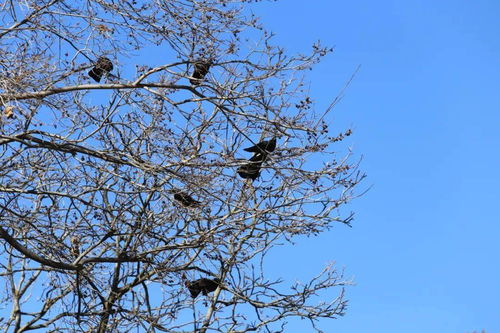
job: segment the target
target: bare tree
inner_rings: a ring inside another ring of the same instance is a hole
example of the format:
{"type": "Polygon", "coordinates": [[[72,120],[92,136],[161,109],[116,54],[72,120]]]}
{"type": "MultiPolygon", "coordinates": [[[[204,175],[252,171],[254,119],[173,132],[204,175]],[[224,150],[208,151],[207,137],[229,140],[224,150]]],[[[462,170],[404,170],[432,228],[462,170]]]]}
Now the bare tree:
{"type": "Polygon", "coordinates": [[[267,279],[264,265],[272,248],[302,235],[316,235],[339,223],[349,225],[353,214],[341,214],[338,209],[353,198],[355,186],[364,178],[347,154],[339,156],[333,152],[350,130],[330,136],[327,119],[328,110],[317,112],[303,85],[302,74],[331,50],[317,43],[309,55],[290,55],[272,42],[272,37],[249,11],[252,0],[86,0],[5,0],[0,3],[2,27],[0,31],[0,225],[1,327],[6,332],[23,332],[42,329],[48,332],[128,332],[133,329],[149,332],[281,332],[292,317],[307,319],[315,330],[322,319],[343,315],[346,303],[342,286],[349,282],[331,265],[305,283],[288,285],[284,281],[267,279]],[[278,140],[271,152],[267,142],[249,152],[242,150],[274,137],[278,140]],[[339,295],[333,299],[324,299],[325,292],[337,287],[339,295]]]}

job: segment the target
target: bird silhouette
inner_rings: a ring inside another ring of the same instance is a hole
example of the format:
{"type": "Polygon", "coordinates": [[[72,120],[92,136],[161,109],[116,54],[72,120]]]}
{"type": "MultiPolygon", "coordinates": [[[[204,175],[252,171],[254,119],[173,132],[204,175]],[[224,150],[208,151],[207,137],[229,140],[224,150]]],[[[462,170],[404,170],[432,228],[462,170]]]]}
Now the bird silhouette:
{"type": "Polygon", "coordinates": [[[188,289],[192,298],[196,298],[201,292],[205,296],[210,292],[215,291],[220,284],[220,279],[212,279],[202,278],[192,281],[187,280],[183,273],[183,279],[185,279],[184,284],[188,289]]]}
{"type": "Polygon", "coordinates": [[[174,199],[179,202],[182,206],[187,207],[197,207],[201,206],[201,202],[196,200],[188,194],[177,189],[174,189],[169,191],[169,192],[174,194],[174,199]]]}
{"type": "Polygon", "coordinates": [[[273,137],[273,138],[269,140],[265,140],[258,143],[257,144],[250,147],[244,149],[245,151],[250,152],[266,154],[274,151],[276,147],[276,137],[273,137]]]}
{"type": "Polygon", "coordinates": [[[113,69],[113,65],[110,59],[106,57],[99,57],[94,66],[88,73],[89,76],[97,82],[100,82],[102,76],[105,72],[110,73],[113,69]]]}
{"type": "Polygon", "coordinates": [[[191,84],[196,86],[200,84],[206,75],[208,74],[211,64],[209,61],[205,61],[201,60],[194,63],[194,71],[192,75],[192,78],[189,80],[191,84]]]}
{"type": "Polygon", "coordinates": [[[257,153],[249,159],[250,162],[245,164],[241,166],[237,169],[237,172],[240,176],[241,177],[245,179],[250,179],[253,181],[259,177],[260,175],[260,171],[262,164],[266,158],[265,154],[257,153]]]}

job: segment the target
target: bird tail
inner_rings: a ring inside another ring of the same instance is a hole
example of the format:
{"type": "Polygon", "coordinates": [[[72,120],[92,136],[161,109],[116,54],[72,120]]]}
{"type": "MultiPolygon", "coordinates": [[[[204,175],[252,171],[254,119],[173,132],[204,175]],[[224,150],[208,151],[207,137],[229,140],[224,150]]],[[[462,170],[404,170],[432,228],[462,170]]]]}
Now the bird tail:
{"type": "Polygon", "coordinates": [[[100,82],[102,75],[102,70],[96,69],[98,68],[94,68],[88,72],[88,75],[97,82],[100,82]]]}

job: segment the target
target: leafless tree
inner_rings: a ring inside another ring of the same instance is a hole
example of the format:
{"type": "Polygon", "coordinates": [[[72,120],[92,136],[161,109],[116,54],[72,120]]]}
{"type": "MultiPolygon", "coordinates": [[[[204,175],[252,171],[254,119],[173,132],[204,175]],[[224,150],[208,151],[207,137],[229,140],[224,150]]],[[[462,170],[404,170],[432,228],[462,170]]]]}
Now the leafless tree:
{"type": "Polygon", "coordinates": [[[19,0],[2,0],[0,39],[0,271],[0,327],[6,332],[41,330],[47,332],[219,332],[281,332],[293,317],[308,320],[316,331],[322,319],[343,315],[346,303],[342,286],[349,283],[335,267],[329,266],[304,283],[289,284],[266,277],[267,257],[274,246],[293,241],[299,235],[316,235],[339,223],[349,225],[353,214],[338,210],[355,196],[354,189],[363,177],[348,154],[336,155],[341,140],[352,132],[329,134],[327,115],[331,108],[318,112],[304,85],[302,74],[331,50],[316,43],[307,55],[287,55],[249,10],[255,1],[243,0],[19,0]],[[276,150],[251,153],[242,150],[276,136],[276,150]],[[258,174],[256,179],[239,177],[237,169],[242,166],[258,174]],[[338,297],[329,300],[323,296],[333,288],[338,290],[338,297]]]}

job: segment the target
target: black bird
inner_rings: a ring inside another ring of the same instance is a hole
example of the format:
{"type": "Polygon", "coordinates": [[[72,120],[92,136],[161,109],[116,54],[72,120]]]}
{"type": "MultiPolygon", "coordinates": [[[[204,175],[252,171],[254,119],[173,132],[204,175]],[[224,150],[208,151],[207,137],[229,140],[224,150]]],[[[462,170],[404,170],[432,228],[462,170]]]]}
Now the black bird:
{"type": "Polygon", "coordinates": [[[276,147],[276,137],[271,138],[273,139],[262,141],[255,145],[244,149],[244,150],[248,152],[261,153],[266,154],[264,153],[269,153],[274,151],[276,147]]]}
{"type": "Polygon", "coordinates": [[[241,177],[245,179],[251,179],[252,181],[256,179],[260,176],[260,169],[265,158],[265,154],[256,153],[249,161],[251,162],[245,164],[241,166],[237,169],[237,172],[240,176],[241,177]]]}
{"type": "MultiPolygon", "coordinates": [[[[185,280],[184,284],[188,289],[192,298],[196,298],[200,293],[200,292],[205,296],[210,292],[211,292],[215,291],[220,284],[220,280],[218,279],[214,279],[200,278],[200,279],[193,281],[191,281],[185,280]]],[[[184,274],[182,278],[185,278],[184,274]]]]}
{"type": "Polygon", "coordinates": [[[106,57],[99,57],[93,69],[91,69],[88,73],[89,76],[97,82],[100,82],[102,75],[106,72],[108,73],[113,70],[113,65],[110,59],[106,57]]]}
{"type": "Polygon", "coordinates": [[[208,73],[212,62],[206,61],[201,60],[194,63],[194,71],[191,78],[189,80],[191,84],[196,86],[200,84],[204,78],[208,73]]]}
{"type": "Polygon", "coordinates": [[[201,202],[196,200],[186,193],[176,189],[169,191],[174,194],[174,199],[181,203],[182,206],[187,207],[199,207],[201,204],[201,202]]]}

